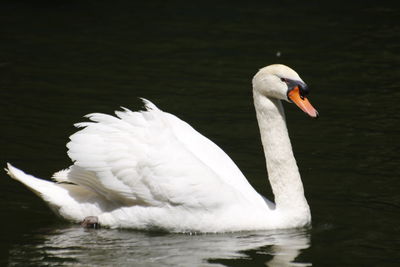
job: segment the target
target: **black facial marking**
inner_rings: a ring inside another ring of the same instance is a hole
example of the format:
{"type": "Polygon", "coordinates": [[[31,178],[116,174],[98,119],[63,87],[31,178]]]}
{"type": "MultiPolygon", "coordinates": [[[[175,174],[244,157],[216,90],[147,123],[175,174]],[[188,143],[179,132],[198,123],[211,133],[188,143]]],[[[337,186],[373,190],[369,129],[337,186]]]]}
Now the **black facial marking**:
{"type": "Polygon", "coordinates": [[[300,88],[299,89],[300,96],[303,100],[305,96],[309,94],[309,89],[307,85],[304,82],[296,80],[293,80],[285,78],[281,78],[281,81],[283,81],[287,84],[288,88],[288,93],[296,87],[300,88]]]}

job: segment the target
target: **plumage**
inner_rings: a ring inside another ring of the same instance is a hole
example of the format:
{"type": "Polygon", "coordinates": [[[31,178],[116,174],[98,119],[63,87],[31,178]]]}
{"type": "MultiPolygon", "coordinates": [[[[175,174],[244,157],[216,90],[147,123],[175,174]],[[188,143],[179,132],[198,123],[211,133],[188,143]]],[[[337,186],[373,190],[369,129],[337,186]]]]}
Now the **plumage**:
{"type": "Polygon", "coordinates": [[[80,130],[71,136],[67,147],[69,156],[73,162],[72,166],[53,175],[54,182],[42,180],[26,174],[9,164],[7,170],[10,176],[24,184],[43,199],[61,217],[74,222],[80,222],[87,216],[97,216],[101,225],[114,228],[157,229],[178,232],[196,231],[205,232],[216,232],[297,227],[307,225],[311,219],[308,205],[304,197],[302,185],[287,133],[283,109],[279,99],[287,100],[288,86],[278,79],[281,75],[302,81],[294,71],[283,65],[272,65],[261,70],[253,80],[254,100],[271,183],[277,203],[277,207],[256,192],[233,161],[218,146],[195,130],[190,125],[171,114],[161,110],[144,98],[145,110],[136,112],[126,109],[115,112],[115,116],[97,113],[86,115],[90,121],[75,124],[80,130]]]}

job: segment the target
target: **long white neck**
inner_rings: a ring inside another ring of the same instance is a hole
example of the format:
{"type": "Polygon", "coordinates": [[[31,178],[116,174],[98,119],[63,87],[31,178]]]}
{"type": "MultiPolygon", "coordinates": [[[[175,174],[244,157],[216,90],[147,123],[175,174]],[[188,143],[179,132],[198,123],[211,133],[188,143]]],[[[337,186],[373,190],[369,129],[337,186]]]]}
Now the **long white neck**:
{"type": "Polygon", "coordinates": [[[304,195],[304,191],[301,179],[293,153],[286,125],[285,116],[281,101],[276,99],[271,99],[261,95],[258,91],[253,90],[254,103],[264,151],[265,155],[268,174],[269,179],[275,199],[276,208],[285,211],[298,211],[302,213],[310,214],[309,207],[304,195]]]}

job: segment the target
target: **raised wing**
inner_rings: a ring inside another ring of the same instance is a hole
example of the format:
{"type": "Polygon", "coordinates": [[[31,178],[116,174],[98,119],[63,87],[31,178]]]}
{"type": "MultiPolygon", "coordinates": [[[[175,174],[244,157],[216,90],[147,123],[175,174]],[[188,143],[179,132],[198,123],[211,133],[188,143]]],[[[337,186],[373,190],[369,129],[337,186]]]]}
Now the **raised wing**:
{"type": "Polygon", "coordinates": [[[197,132],[189,125],[171,114],[162,111],[145,99],[147,111],[133,112],[127,109],[116,112],[117,117],[98,113],[87,115],[91,122],[77,123],[77,127],[85,127],[70,137],[71,141],[66,145],[69,149],[68,154],[74,162],[67,176],[62,179],[90,188],[111,201],[124,205],[162,206],[167,205],[181,205],[189,207],[200,207],[210,208],[240,201],[259,201],[259,197],[230,158],[218,147],[212,142],[197,132]]]}

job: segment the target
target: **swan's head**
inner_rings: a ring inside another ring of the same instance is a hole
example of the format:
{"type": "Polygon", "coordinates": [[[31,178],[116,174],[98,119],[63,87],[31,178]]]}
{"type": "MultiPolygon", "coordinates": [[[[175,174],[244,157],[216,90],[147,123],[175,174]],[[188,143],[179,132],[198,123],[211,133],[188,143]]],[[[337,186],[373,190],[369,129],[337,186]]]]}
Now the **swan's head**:
{"type": "Polygon", "coordinates": [[[253,79],[253,90],[263,96],[270,98],[274,98],[294,103],[307,114],[312,117],[318,117],[318,113],[308,100],[306,96],[309,92],[307,85],[302,80],[296,72],[287,66],[279,64],[274,64],[260,69],[253,79]]]}

